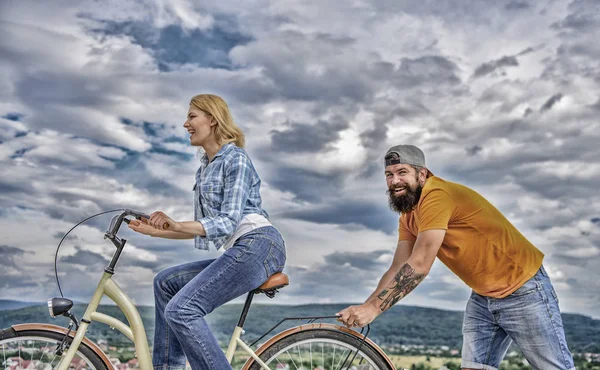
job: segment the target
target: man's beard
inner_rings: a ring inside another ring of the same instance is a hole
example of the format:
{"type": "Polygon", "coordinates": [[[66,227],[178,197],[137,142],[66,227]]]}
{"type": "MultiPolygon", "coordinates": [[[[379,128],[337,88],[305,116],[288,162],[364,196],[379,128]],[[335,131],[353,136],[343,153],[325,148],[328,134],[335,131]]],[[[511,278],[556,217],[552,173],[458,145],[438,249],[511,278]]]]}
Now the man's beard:
{"type": "Polygon", "coordinates": [[[413,189],[409,186],[406,187],[406,191],[405,195],[395,196],[393,192],[395,190],[391,188],[387,190],[388,197],[388,201],[390,208],[394,211],[398,213],[405,213],[409,212],[413,210],[417,204],[420,198],[422,190],[421,184],[417,183],[416,187],[413,189]]]}

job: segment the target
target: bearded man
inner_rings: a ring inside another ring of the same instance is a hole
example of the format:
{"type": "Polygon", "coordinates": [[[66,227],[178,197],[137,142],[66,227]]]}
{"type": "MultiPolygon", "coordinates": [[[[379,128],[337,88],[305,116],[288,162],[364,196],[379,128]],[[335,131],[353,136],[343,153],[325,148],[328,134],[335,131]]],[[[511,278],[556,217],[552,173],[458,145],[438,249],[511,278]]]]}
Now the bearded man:
{"type": "Polygon", "coordinates": [[[557,297],[547,273],[542,265],[544,254],[532,244],[488,201],[472,189],[437,177],[427,169],[423,152],[413,145],[398,145],[389,149],[385,156],[385,173],[388,189],[390,207],[401,215],[399,222],[399,240],[391,266],[381,279],[375,291],[362,305],[351,306],[338,313],[338,320],[350,327],[365,326],[413,290],[428,274],[436,256],[473,290],[464,313],[463,329],[462,369],[497,369],[512,342],[518,346],[533,369],[550,370],[565,370],[574,369],[572,356],[567,347],[557,297]]]}

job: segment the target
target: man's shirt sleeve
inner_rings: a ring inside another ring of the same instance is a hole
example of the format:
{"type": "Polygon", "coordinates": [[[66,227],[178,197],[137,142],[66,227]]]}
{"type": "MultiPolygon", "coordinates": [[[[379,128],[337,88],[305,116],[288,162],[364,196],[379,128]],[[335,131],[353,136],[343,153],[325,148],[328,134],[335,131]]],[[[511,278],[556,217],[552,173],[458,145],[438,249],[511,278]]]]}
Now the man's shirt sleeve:
{"type": "Polygon", "coordinates": [[[400,217],[399,224],[399,241],[405,240],[410,241],[415,241],[417,236],[413,234],[409,229],[407,224],[408,222],[407,218],[404,214],[400,217]]]}
{"type": "Polygon", "coordinates": [[[418,232],[421,232],[434,229],[448,229],[448,225],[453,216],[456,209],[456,204],[445,190],[437,189],[426,194],[420,205],[418,207],[418,232]]]}

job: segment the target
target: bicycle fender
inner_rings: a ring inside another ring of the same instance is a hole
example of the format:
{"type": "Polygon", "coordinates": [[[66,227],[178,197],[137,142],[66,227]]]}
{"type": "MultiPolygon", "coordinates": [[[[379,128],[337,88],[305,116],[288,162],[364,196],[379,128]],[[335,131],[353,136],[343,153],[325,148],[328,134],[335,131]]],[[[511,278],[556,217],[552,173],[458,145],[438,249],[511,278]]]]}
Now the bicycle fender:
{"type": "MultiPolygon", "coordinates": [[[[359,333],[344,326],[327,323],[313,323],[301,325],[285,330],[269,339],[255,351],[256,355],[260,356],[266,349],[279,340],[297,332],[315,329],[322,329],[336,331],[341,331],[356,337],[357,339],[361,340],[365,337],[359,333]]],[[[369,338],[365,338],[365,342],[369,344],[373,348],[383,357],[391,369],[396,369],[391,360],[383,350],[369,338]]],[[[250,366],[254,363],[254,359],[250,358],[249,359],[242,368],[242,370],[248,370],[250,366]]]]}
{"type": "MultiPolygon", "coordinates": [[[[34,330],[45,330],[55,332],[61,334],[67,334],[67,328],[61,327],[56,325],[40,323],[28,323],[24,324],[20,324],[12,325],[12,329],[18,332],[34,330]]],[[[81,342],[84,343],[107,364],[110,366],[109,370],[116,370],[108,357],[99,346],[85,336],[81,342]]],[[[69,336],[72,338],[74,338],[76,332],[72,330],[69,336]]]]}

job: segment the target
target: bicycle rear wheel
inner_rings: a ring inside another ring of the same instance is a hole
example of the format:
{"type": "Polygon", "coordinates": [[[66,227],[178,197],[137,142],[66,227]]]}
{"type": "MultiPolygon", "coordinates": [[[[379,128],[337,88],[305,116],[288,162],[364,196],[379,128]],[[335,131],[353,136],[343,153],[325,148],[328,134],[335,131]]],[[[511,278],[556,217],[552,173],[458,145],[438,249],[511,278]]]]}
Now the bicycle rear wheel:
{"type": "MultiPolygon", "coordinates": [[[[272,369],[285,369],[296,370],[303,369],[344,370],[348,369],[359,370],[394,370],[393,366],[374,346],[371,341],[363,341],[356,335],[332,328],[323,329],[319,328],[308,328],[288,335],[270,344],[267,343],[268,347],[259,349],[259,357],[272,369]]],[[[256,370],[262,370],[261,366],[251,359],[245,369],[256,370]]]]}
{"type": "MultiPolygon", "coordinates": [[[[12,328],[9,328],[4,330],[0,331],[0,370],[5,370],[13,367],[22,369],[43,370],[50,370],[57,366],[61,357],[55,354],[55,350],[62,341],[65,335],[63,334],[41,329],[37,330],[17,331],[12,328]]],[[[108,370],[110,367],[92,350],[86,345],[83,342],[79,347],[68,369],[81,370],[108,370]]],[[[70,336],[66,342],[71,343],[72,339],[70,336]]]]}

